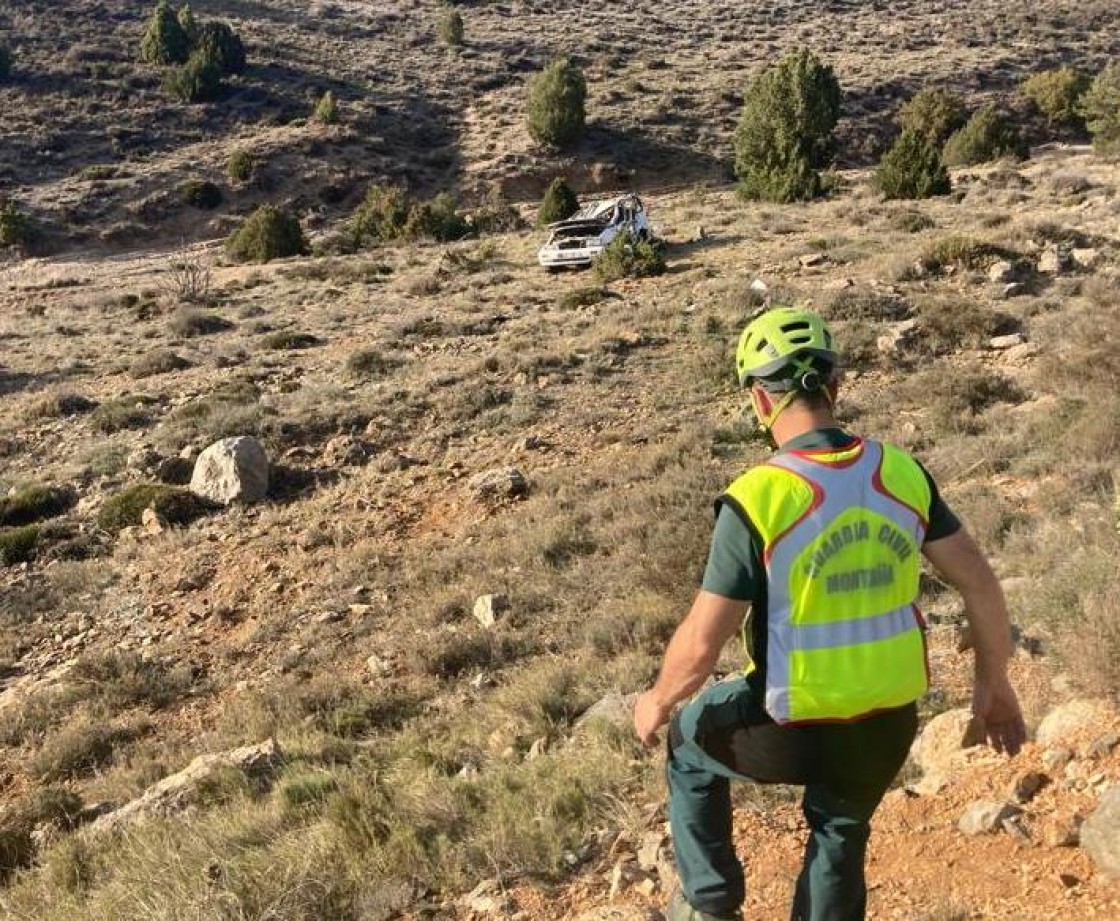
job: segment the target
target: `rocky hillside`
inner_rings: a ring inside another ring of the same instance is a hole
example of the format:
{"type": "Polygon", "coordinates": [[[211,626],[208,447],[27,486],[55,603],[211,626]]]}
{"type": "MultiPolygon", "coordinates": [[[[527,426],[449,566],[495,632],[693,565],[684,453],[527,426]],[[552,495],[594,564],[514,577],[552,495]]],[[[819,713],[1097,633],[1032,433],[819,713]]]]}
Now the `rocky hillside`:
{"type": "MultiPolygon", "coordinates": [[[[954,172],[952,195],[923,202],[883,201],[862,164],[899,97],[925,81],[966,86],[972,100],[1003,92],[1037,62],[1114,54],[1113,3],[1045,4],[1020,12],[974,2],[964,23],[956,3],[790,3],[765,9],[674,1],[652,14],[582,11],[560,30],[565,4],[465,4],[468,45],[458,57],[431,42],[435,4],[196,3],[198,16],[227,16],[245,36],[252,64],[220,103],[173,107],[130,49],[145,11],[135,4],[0,4],[0,21],[16,54],[0,176],[49,232],[55,254],[5,256],[0,282],[0,913],[13,919],[325,918],[655,919],[669,886],[660,757],[639,747],[628,726],[631,695],[649,682],[704,566],[713,495],[767,450],[751,427],[730,364],[736,332],[763,302],[798,300],[827,314],[849,358],[841,411],[846,425],[915,451],[996,564],[1017,624],[1014,669],[1035,740],[1014,760],[967,744],[970,655],[959,602],[931,573],[922,581],[935,685],[922,704],[923,738],[878,818],[870,868],[873,919],[1100,919],[1115,917],[1120,658],[1117,506],[1120,168],[1075,143],[1036,144],[1030,159],[954,172]],[[517,102],[526,73],[557,49],[581,56],[592,80],[592,128],[578,158],[583,184],[637,182],[667,252],[664,276],[604,283],[591,271],[549,275],[536,267],[531,195],[561,164],[526,141],[517,102]],[[812,36],[848,89],[843,163],[827,199],[805,205],[746,204],[722,178],[738,92],[715,79],[716,65],[744,77],[769,53],[812,36]],[[407,179],[415,188],[502,189],[526,224],[453,244],[397,243],[247,266],[230,263],[220,241],[234,215],[263,200],[287,201],[321,243],[376,177],[407,179]],[[223,178],[228,154],[247,143],[264,154],[266,181],[242,187],[223,178]],[[221,186],[222,205],[204,216],[174,202],[180,182],[202,178],[221,186]],[[341,125],[312,124],[306,115],[327,87],[341,102],[341,125]],[[60,217],[86,201],[89,220],[60,217]],[[95,95],[74,86],[101,72],[95,95]]],[[[784,919],[804,837],[794,789],[742,787],[738,795],[737,840],[750,865],[749,917],[784,919]]]]}

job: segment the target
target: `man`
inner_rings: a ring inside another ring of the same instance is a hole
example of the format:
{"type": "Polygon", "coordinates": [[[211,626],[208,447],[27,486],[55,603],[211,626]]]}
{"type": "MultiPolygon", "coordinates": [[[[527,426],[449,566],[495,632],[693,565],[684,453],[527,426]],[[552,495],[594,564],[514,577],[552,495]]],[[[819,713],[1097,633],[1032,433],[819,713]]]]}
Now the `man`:
{"type": "Polygon", "coordinates": [[[810,311],[781,306],[762,314],[743,330],[736,357],[739,382],[749,388],[755,414],[779,450],[770,460],[745,472],[718,500],[716,525],[702,589],[668,646],[658,680],[635,704],[635,728],[643,743],[654,746],[675,705],[699,691],[717,663],[722,647],[741,628],[749,657],[745,673],[706,688],[673,717],[668,734],[669,816],[681,885],[670,903],[669,921],[733,921],[740,918],[746,882],[733,845],[729,779],[804,785],[803,808],[810,834],[790,916],[796,921],[857,921],[866,915],[865,855],[872,815],[907,755],[917,728],[916,702],[927,690],[924,626],[916,606],[921,553],[962,594],[976,649],[973,709],[994,748],[1014,755],[1026,737],[1022,716],[1006,671],[1012,643],[1002,587],[977,547],[942,499],[924,467],[898,448],[843,432],[832,413],[839,387],[839,356],[824,320],[810,311]]]}

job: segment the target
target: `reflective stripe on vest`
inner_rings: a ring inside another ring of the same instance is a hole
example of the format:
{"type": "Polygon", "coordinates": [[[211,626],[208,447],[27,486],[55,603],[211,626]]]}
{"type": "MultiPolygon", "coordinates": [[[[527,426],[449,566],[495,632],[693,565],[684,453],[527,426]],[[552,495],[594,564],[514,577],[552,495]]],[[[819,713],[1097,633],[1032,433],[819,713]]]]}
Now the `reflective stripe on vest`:
{"type": "Polygon", "coordinates": [[[762,537],[768,589],[766,709],[780,723],[854,718],[881,709],[902,705],[921,697],[927,686],[924,639],[917,610],[919,558],[927,522],[930,492],[920,467],[904,453],[874,441],[861,441],[839,450],[779,454],[734,482],[726,495],[740,505],[762,537]]]}

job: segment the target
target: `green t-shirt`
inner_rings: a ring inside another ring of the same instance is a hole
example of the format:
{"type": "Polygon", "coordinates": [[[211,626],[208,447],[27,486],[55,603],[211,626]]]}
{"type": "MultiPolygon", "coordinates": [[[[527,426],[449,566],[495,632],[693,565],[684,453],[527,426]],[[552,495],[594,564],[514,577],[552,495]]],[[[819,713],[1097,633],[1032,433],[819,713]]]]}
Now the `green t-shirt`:
{"type": "MultiPolygon", "coordinates": [[[[706,591],[736,600],[758,602],[765,598],[765,572],[762,562],[762,549],[738,514],[725,504],[721,504],[717,518],[702,586],[706,591]]],[[[941,497],[932,477],[921,467],[929,483],[931,498],[928,527],[925,536],[926,543],[948,537],[961,527],[960,521],[941,497]]],[[[791,440],[780,450],[808,450],[846,447],[854,438],[840,428],[825,428],[807,432],[791,440]]]]}

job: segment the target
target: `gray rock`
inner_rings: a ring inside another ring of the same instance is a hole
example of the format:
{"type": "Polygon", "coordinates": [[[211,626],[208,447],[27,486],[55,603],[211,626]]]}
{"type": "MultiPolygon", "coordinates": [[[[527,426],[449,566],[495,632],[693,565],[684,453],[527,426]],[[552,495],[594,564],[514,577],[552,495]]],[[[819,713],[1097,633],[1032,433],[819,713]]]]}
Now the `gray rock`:
{"type": "Polygon", "coordinates": [[[1018,804],[1024,804],[1028,802],[1049,782],[1049,778],[1041,772],[1035,771],[1027,771],[1017,776],[1011,785],[1011,799],[1018,804]]]}
{"type": "Polygon", "coordinates": [[[1006,350],[1026,343],[1026,337],[1021,333],[1013,333],[994,337],[989,340],[989,347],[995,350],[1006,350]]]}
{"type": "Polygon", "coordinates": [[[269,462],[262,446],[256,439],[248,436],[239,436],[221,440],[207,447],[200,455],[196,462],[190,485],[191,492],[211,501],[224,505],[256,502],[266,497],[269,485],[269,462]]]}
{"type": "Polygon", "coordinates": [[[654,909],[635,905],[617,905],[594,908],[577,916],[573,921],[661,921],[663,915],[654,909]]]}
{"type": "Polygon", "coordinates": [[[1081,817],[1075,814],[1070,816],[1052,816],[1042,824],[1041,835],[1043,843],[1050,847],[1070,847],[1078,845],[1080,838],[1081,817]]]}
{"type": "Polygon", "coordinates": [[[1070,761],[1073,756],[1072,750],[1062,747],[1057,748],[1048,749],[1043,752],[1041,760],[1044,767],[1049,772],[1054,773],[1063,769],[1070,761]]]}
{"type": "Polygon", "coordinates": [[[494,626],[502,613],[508,610],[509,604],[505,596],[492,594],[485,594],[480,596],[475,600],[473,608],[473,616],[483,627],[488,629],[494,626]]]}
{"type": "Polygon", "coordinates": [[[1089,758],[1098,759],[1107,757],[1120,743],[1120,733],[1114,732],[1110,732],[1092,742],[1086,750],[1086,754],[1089,758]]]}
{"type": "Polygon", "coordinates": [[[197,756],[184,770],[164,778],[148,788],[141,796],[102,816],[89,826],[92,833],[108,832],[123,829],[150,817],[168,815],[184,810],[195,802],[202,787],[221,772],[233,768],[253,778],[269,778],[282,759],[280,748],[273,738],[262,743],[225,752],[197,756]]]}
{"type": "Polygon", "coordinates": [[[820,253],[809,253],[799,257],[799,264],[803,267],[808,268],[822,265],[826,261],[826,257],[820,253]]]}
{"type": "Polygon", "coordinates": [[[1001,292],[1001,298],[1006,299],[1019,296],[1025,293],[1026,288],[1024,284],[1017,282],[1010,282],[1003,285],[1001,292]]]}
{"type": "Polygon", "coordinates": [[[1097,249],[1091,248],[1075,248],[1070,251],[1070,256],[1074,265],[1083,270],[1089,270],[1095,267],[1100,261],[1100,253],[1097,249]]]}
{"type": "Polygon", "coordinates": [[[470,486],[478,497],[484,499],[518,498],[528,493],[528,482],[520,470],[515,467],[507,467],[494,469],[482,472],[471,479],[470,486]]]}
{"type": "Polygon", "coordinates": [[[878,351],[887,356],[896,355],[909,349],[916,340],[919,327],[918,319],[910,319],[891,325],[884,334],[878,337],[876,342],[878,351]]]}
{"type": "Polygon", "coordinates": [[[993,834],[1003,828],[1004,822],[1020,814],[1021,810],[1013,804],[990,801],[979,801],[970,805],[962,815],[958,823],[959,830],[964,834],[970,836],[977,836],[983,834],[993,834]]]}
{"type": "Polygon", "coordinates": [[[1005,260],[999,260],[991,265],[988,271],[989,280],[995,283],[1007,283],[1013,281],[1016,273],[1014,265],[1010,262],[1005,260]]]}
{"type": "Polygon", "coordinates": [[[638,695],[637,693],[623,694],[617,691],[611,691],[593,705],[579,717],[576,723],[576,727],[583,727],[596,720],[602,720],[617,726],[627,726],[632,722],[634,708],[638,695]]]}
{"type": "Polygon", "coordinates": [[[1055,744],[1081,731],[1102,723],[1109,715],[1109,708],[1106,702],[1090,699],[1075,699],[1052,709],[1041,722],[1036,732],[1036,741],[1043,746],[1055,744]]]}
{"type": "Polygon", "coordinates": [[[1120,786],[1112,786],[1103,793],[1098,808],[1085,820],[1080,830],[1080,845],[1093,861],[1097,869],[1105,876],[1111,879],[1120,879],[1120,786]]]}
{"type": "Polygon", "coordinates": [[[983,733],[968,707],[944,711],[932,719],[915,742],[911,754],[916,763],[926,772],[943,775],[949,773],[949,767],[955,756],[964,749],[979,744],[983,741],[983,733]]]}
{"type": "Polygon", "coordinates": [[[1059,274],[1069,267],[1069,255],[1056,247],[1050,247],[1041,253],[1038,260],[1037,267],[1039,273],[1055,275],[1059,274]]]}

